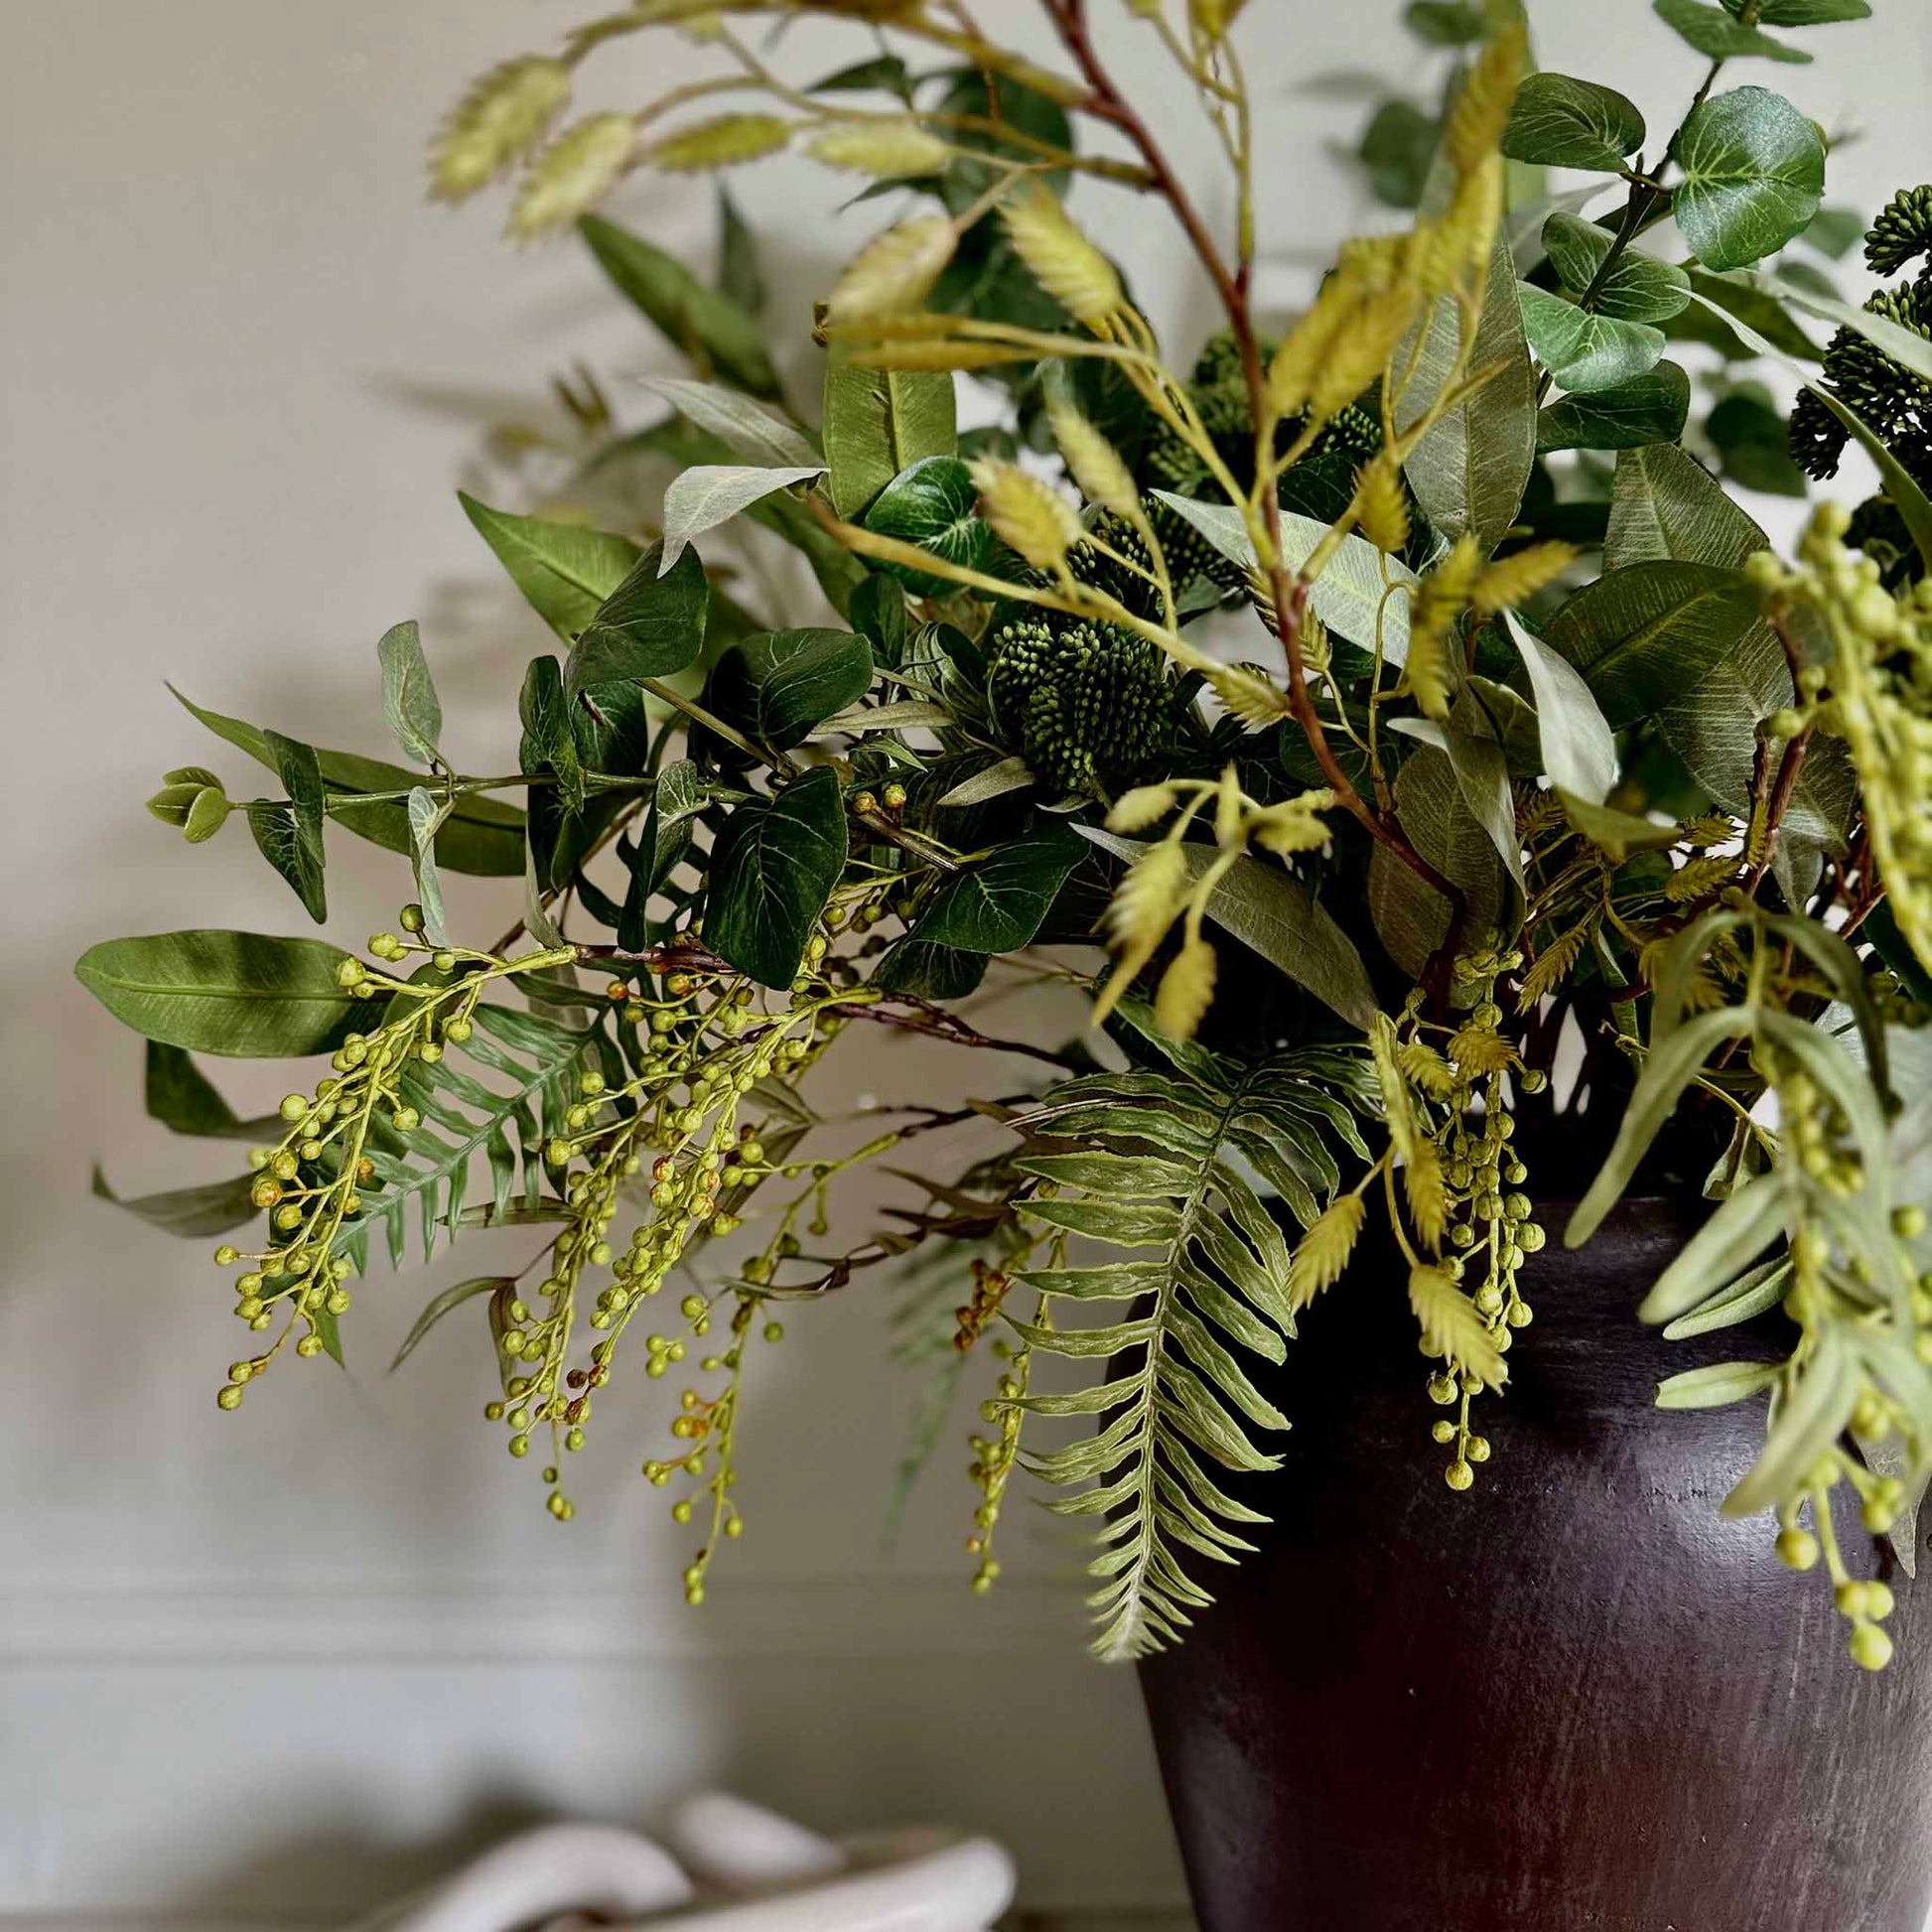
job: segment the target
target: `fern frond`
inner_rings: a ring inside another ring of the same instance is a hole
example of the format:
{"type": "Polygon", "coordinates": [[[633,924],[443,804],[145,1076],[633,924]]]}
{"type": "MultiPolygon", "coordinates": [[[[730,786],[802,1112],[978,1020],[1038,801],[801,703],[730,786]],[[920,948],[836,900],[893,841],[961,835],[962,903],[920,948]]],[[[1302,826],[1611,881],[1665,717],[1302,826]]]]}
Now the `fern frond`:
{"type": "Polygon", "coordinates": [[[593,1035],[531,1013],[481,1003],[472,1014],[473,1031],[462,1051],[505,1084],[494,1086],[455,1065],[453,1051],[435,1065],[413,1060],[401,1078],[399,1094],[423,1122],[405,1141],[367,1150],[376,1174],[364,1193],[362,1210],[344,1245],[360,1266],[371,1227],[382,1224],[392,1261],[400,1265],[407,1251],[411,1207],[419,1217],[424,1260],[431,1258],[439,1227],[454,1233],[463,1215],[477,1157],[485,1157],[490,1176],[492,1217],[503,1217],[519,1190],[525,1206],[536,1205],[542,1176],[541,1150],[570,1103],[570,1077],[593,1035]]]}
{"type": "Polygon", "coordinates": [[[1210,1597],[1184,1567],[1187,1556],[1226,1564],[1251,1547],[1239,1531],[1265,1518],[1224,1491],[1220,1472],[1255,1473],[1280,1465],[1256,1439],[1289,1423],[1251,1378],[1248,1360],[1283,1361],[1299,1302],[1289,1246],[1250,1174],[1281,1197],[1303,1228],[1316,1221],[1335,1194],[1340,1171],[1333,1144],[1368,1159],[1355,1118],[1372,1110],[1373,1077],[1361,1052],[1327,1047],[1238,1069],[1195,1047],[1177,1054],[1174,1072],[1134,1071],[1085,1077],[1060,1086],[1019,1124],[1034,1140],[1014,1165],[1050,1185],[1025,1211],[1047,1227],[1130,1252],[1097,1265],[1034,1271],[1020,1278],[1050,1301],[1125,1305],[1120,1318],[1097,1326],[1012,1324],[1038,1354],[1111,1361],[1110,1379],[1075,1396],[1030,1396],[1024,1406],[1041,1415],[1091,1414],[1095,1432],[1067,1448],[1028,1457],[1034,1474],[1080,1490],[1048,1505],[1060,1514],[1097,1518],[1099,1550],[1091,1566],[1097,1655],[1130,1661],[1173,1644],[1210,1597]]]}

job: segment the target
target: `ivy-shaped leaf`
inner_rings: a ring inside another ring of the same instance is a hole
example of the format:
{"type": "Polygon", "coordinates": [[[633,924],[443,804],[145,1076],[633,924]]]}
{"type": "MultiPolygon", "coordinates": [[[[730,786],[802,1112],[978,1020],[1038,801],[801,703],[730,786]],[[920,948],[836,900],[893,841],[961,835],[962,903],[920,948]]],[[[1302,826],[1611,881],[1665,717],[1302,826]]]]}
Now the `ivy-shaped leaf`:
{"type": "MultiPolygon", "coordinates": [[[[915,546],[965,570],[984,571],[993,549],[992,532],[978,512],[978,492],[966,464],[954,456],[935,456],[922,461],[896,477],[869,506],[864,519],[866,529],[915,546]]],[[[880,566],[918,596],[945,596],[955,588],[949,580],[895,563],[880,566]]]]}
{"type": "Polygon", "coordinates": [[[724,958],[762,985],[780,989],[790,986],[831,892],[841,876],[849,853],[844,803],[837,775],[828,767],[818,765],[789,783],[773,799],[739,806],[727,821],[712,851],[704,925],[706,940],[724,958]]]}
{"type": "Polygon", "coordinates": [[[1076,833],[1062,823],[1050,821],[1032,836],[1003,847],[944,879],[912,932],[914,941],[982,954],[1007,953],[1031,944],[1063,884],[1088,850],[1076,833]]]}

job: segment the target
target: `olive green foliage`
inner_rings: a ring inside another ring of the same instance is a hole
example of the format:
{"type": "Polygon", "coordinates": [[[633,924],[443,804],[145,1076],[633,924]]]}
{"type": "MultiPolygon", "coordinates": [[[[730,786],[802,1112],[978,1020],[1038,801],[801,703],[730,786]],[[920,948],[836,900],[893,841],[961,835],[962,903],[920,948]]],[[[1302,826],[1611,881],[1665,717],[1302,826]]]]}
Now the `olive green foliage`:
{"type": "Polygon", "coordinates": [[[923,0],[652,0],[490,68],[434,136],[432,190],[460,201],[507,180],[510,232],[583,248],[669,369],[635,385],[580,368],[555,385],[561,428],[493,438],[491,483],[460,507],[529,608],[523,666],[499,694],[515,761],[485,765],[435,682],[459,640],[391,626],[362,682],[377,759],[181,701],[211,739],[163,759],[148,830],[207,854],[237,817],[308,926],[328,923],[343,832],[394,855],[398,919],[360,947],[211,927],[102,940],[77,965],[88,991],[146,1041],[146,1103],[163,1130],[248,1146],[197,1187],[98,1196],[217,1250],[247,1341],[215,1397],[229,1411],[296,1359],[359,1351],[372,1240],[398,1263],[494,1229],[491,1259],[393,1325],[420,1373],[452,1321],[487,1332],[495,1368],[482,1407],[561,1522],[607,1387],[634,1372],[677,1393],[640,1465],[694,1545],[682,1582],[695,1604],[759,1489],[737,1454],[759,1349],[813,1304],[903,1278],[881,1328],[929,1377],[897,1494],[970,1399],[971,1584],[990,1588],[1015,1482],[1092,1528],[1096,1649],[1130,1659],[1176,1641],[1272,1508],[1290,1348],[1321,1350],[1320,1297],[1383,1296],[1416,1326],[1417,1465],[1459,1494],[1517,1455],[1506,1387],[1565,1316],[1540,1205],[1596,1170],[1567,1238],[1585,1240],[1632,1187],[1704,1194],[1713,1210],[1639,1311],[1680,1337],[1737,1328],[1737,1355],[1667,1380],[1662,1407],[1761,1400],[1766,1443],[1724,1506],[1774,1518],[1766,1555],[1829,1575],[1857,1664],[1882,1666],[1893,1592],[1856,1546],[1889,1535],[1908,1569],[1932,1454],[1932,187],[1907,187],[1870,222],[1832,203],[1829,142],[1767,79],[1831,50],[1864,0],[1655,0],[1680,52],[1635,98],[1550,69],[1512,0],[1415,0],[1404,95],[1376,102],[1358,156],[1386,216],[1302,281],[1294,314],[1258,313],[1266,254],[1298,263],[1307,183],[1268,180],[1258,136],[1302,71],[1294,8],[1139,0],[1091,41],[1075,0],[1047,0],[1024,51],[923,0]],[[759,171],[783,155],[869,233],[785,313],[759,260],[759,171]],[[1857,441],[1882,485],[1856,513],[1821,504],[1786,561],[1735,491],[1803,493],[1857,441]],[[670,92],[578,112],[580,76],[612,44],[677,37],[694,68],[670,92]],[[273,1116],[239,1119],[196,1055],[300,1062],[273,1116]],[[718,248],[682,260],[637,224],[694,193],[718,211],[718,248]],[[862,1122],[820,1113],[813,1069],[856,1050],[879,1102],[862,1122]],[[1051,983],[1088,997],[1093,1029],[1061,1039],[1015,998],[1051,983]],[[1116,29],[1167,66],[1160,94],[1135,103],[1109,67],[1116,29]],[[957,1054],[957,1105],[890,1051],[896,1033],[957,1054]],[[852,1226],[845,1176],[875,1164],[897,1183],[872,1229],[852,1226]],[[1886,289],[1853,308],[1831,278],[1859,234],[1886,289]],[[481,932],[453,874],[504,883],[481,932]],[[1183,168],[1168,139],[1183,110],[1207,131],[1183,168]],[[1806,383],[1786,437],[1773,363],[1806,383]]]}

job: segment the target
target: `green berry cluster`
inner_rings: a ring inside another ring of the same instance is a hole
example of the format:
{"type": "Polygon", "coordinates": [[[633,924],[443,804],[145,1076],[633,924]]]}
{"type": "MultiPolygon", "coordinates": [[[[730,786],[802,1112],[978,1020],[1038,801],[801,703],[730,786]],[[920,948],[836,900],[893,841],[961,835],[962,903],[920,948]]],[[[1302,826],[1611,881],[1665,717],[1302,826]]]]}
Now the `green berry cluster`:
{"type": "Polygon", "coordinates": [[[256,1332],[282,1322],[281,1332],[265,1352],[233,1365],[216,1401],[224,1411],[239,1408],[245,1386],[265,1371],[281,1348],[300,1329],[294,1351],[304,1358],[337,1351],[336,1322],[351,1304],[347,1284],[366,1243],[362,1190],[376,1182],[377,1167],[369,1152],[381,1139],[404,1141],[421,1126],[421,1114],[403,1090],[412,1063],[435,1066],[450,1044],[470,1039],[474,1014],[484,987],[506,974],[540,969],[575,957],[571,947],[505,961],[481,953],[433,947],[421,939],[422,909],[410,904],[400,916],[407,939],[385,932],[372,935],[366,951],[391,967],[424,953],[438,970],[434,979],[410,979],[347,957],[337,975],[343,987],[364,1001],[388,994],[395,1015],[370,1035],[350,1034],[332,1057],[332,1071],[310,1094],[289,1093],[278,1109],[289,1129],[277,1147],[252,1149],[250,1201],[268,1215],[268,1242],[252,1254],[225,1243],[214,1254],[218,1265],[246,1264],[236,1283],[236,1315],[256,1332]]]}
{"type": "Polygon", "coordinates": [[[1062,793],[1117,793],[1160,767],[1174,739],[1174,697],[1165,658],[1158,646],[1132,632],[1104,622],[1032,614],[1009,621],[994,634],[987,691],[996,723],[1045,785],[1062,793]]]}
{"type": "MultiPolygon", "coordinates": [[[[1470,1297],[1498,1355],[1508,1353],[1515,1331],[1530,1325],[1534,1313],[1521,1292],[1519,1276],[1526,1257],[1543,1249],[1547,1238],[1522,1187],[1529,1174],[1515,1143],[1511,1085],[1533,1094],[1548,1084],[1541,1070],[1522,1067],[1503,1031],[1504,1014],[1495,997],[1500,980],[1523,965],[1521,954],[1486,949],[1458,960],[1454,993],[1466,1010],[1456,1022],[1427,1022],[1413,1001],[1395,1058],[1419,1132],[1404,1177],[1416,1230],[1435,1247],[1446,1238],[1449,1253],[1442,1264],[1454,1281],[1476,1283],[1470,1297]]],[[[1452,1450],[1444,1477],[1450,1489],[1463,1492],[1474,1484],[1474,1467],[1489,1458],[1490,1443],[1470,1427],[1470,1403],[1485,1385],[1481,1377],[1449,1365],[1432,1372],[1427,1387],[1432,1402],[1456,1412],[1432,1424],[1433,1440],[1452,1450]]]]}

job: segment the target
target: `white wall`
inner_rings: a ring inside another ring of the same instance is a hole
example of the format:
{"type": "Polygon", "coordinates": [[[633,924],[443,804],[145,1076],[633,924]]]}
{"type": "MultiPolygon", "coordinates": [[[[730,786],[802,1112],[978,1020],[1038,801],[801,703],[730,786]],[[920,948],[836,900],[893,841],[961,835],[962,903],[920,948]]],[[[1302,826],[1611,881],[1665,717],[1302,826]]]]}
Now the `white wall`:
{"type": "MultiPolygon", "coordinates": [[[[195,759],[243,775],[160,686],[328,744],[380,746],[372,640],[398,617],[421,614],[461,755],[479,769],[512,756],[514,674],[542,637],[464,523],[450,491],[484,415],[538,395],[545,375],[581,356],[608,373],[644,366],[652,346],[571,246],[514,255],[496,240],[497,209],[433,210],[420,204],[422,136],[456,89],[497,56],[551,39],[576,13],[559,4],[72,0],[0,10],[5,268],[0,538],[8,672],[4,888],[6,1283],[0,1328],[11,1476],[0,1499],[0,1911],[212,1911],[329,1919],[360,1906],[507,1820],[566,1809],[632,1820],[681,1785],[718,1779],[832,1828],[927,1814],[998,1830],[1020,1851],[1034,1903],[1157,1906],[1178,1898],[1177,1870],[1131,1678],[1085,1666],[1068,1550],[1034,1512],[1009,1512],[1010,1586],[986,1604],[963,1591],[964,1449],[945,1450],[896,1563],[877,1555],[877,1526],[909,1395],[884,1368],[879,1285],[857,1287],[759,1361],[747,1430],[749,1536],[720,1563],[706,1611],[688,1616],[674,1587],[686,1542],[634,1474],[654,1423],[609,1413],[573,1483],[578,1519],[560,1532],[478,1411],[491,1370],[477,1322],[440,1331],[399,1378],[380,1369],[424,1294],[474,1265],[364,1287],[347,1328],[353,1370],[281,1373],[231,1419],[209,1401],[238,1334],[206,1260],[85,1197],[90,1157],[135,1190],[208,1176],[222,1160],[141,1120],[138,1046],[71,982],[69,962],[94,937],[205,922],[296,930],[299,915],[238,831],[193,852],[139,809],[165,767],[195,759]]],[[[1254,0],[1269,190],[1291,297],[1363,205],[1326,153],[1357,124],[1357,98],[1293,82],[1399,55],[1393,1],[1254,0]]],[[[1925,9],[1881,0],[1877,22],[1817,33],[1818,69],[1755,70],[1829,123],[1869,130],[1834,164],[1833,197],[1867,208],[1924,164],[1925,9]]],[[[1666,128],[1697,66],[1636,0],[1542,0],[1534,9],[1544,64],[1617,79],[1666,128]]],[[[824,285],[837,241],[820,182],[785,163],[741,182],[792,316],[824,285]]],[[[400,879],[340,838],[330,877],[342,936],[390,922],[400,879]]],[[[1177,257],[1151,215],[1116,231],[1164,324],[1202,333],[1206,315],[1173,313],[1177,257]]],[[[627,215],[673,245],[708,246],[708,193],[661,180],[631,196],[627,215]]],[[[957,1081],[945,1057],[869,1042],[855,1086],[957,1081]]],[[[627,98],[686,63],[660,43],[598,69],[627,98]]],[[[1190,162],[1208,158],[1179,103],[1157,118],[1190,162]]],[[[455,908],[486,928],[503,895],[466,886],[455,908]]],[[[250,1104],[274,1093],[241,1067],[227,1085],[250,1104]]],[[[1031,15],[1021,0],[988,0],[988,20],[1031,15]]]]}

